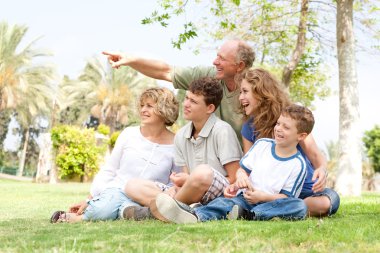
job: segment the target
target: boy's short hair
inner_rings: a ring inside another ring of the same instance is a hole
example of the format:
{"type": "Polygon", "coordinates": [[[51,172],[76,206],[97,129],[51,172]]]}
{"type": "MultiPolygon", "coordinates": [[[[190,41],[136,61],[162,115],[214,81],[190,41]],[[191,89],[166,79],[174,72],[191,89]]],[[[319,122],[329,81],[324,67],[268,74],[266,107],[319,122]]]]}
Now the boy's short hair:
{"type": "Polygon", "coordinates": [[[188,90],[194,94],[199,95],[203,95],[206,105],[208,105],[212,104],[215,106],[215,110],[220,105],[223,95],[223,88],[219,80],[209,77],[204,77],[197,80],[194,80],[189,86],[188,90]]]}
{"type": "Polygon", "coordinates": [[[285,116],[289,117],[296,121],[296,126],[298,134],[299,133],[305,133],[310,134],[313,128],[315,122],[314,119],[312,112],[307,108],[303,106],[292,104],[292,105],[285,107],[282,111],[282,115],[285,116]]]}
{"type": "Polygon", "coordinates": [[[149,88],[143,92],[140,97],[139,102],[139,110],[142,104],[147,98],[151,98],[156,104],[154,111],[157,115],[161,116],[165,121],[165,125],[170,126],[174,124],[178,117],[179,113],[179,103],[176,98],[172,91],[166,88],[149,88]]]}

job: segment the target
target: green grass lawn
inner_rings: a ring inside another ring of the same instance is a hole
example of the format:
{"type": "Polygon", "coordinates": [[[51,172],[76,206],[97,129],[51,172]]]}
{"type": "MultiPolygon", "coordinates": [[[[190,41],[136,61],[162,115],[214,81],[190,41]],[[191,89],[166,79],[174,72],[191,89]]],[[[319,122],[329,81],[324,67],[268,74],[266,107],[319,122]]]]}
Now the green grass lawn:
{"type": "Polygon", "coordinates": [[[87,195],[90,184],[83,184],[71,183],[54,185],[0,180],[0,252],[380,252],[380,194],[367,193],[361,198],[343,198],[338,213],[331,218],[319,219],[308,219],[304,221],[291,222],[276,220],[263,222],[243,221],[217,221],[188,225],[165,224],[155,220],[150,220],[137,222],[133,221],[90,222],[78,224],[50,224],[49,219],[52,212],[56,210],[66,210],[69,205],[82,199],[87,195]]]}

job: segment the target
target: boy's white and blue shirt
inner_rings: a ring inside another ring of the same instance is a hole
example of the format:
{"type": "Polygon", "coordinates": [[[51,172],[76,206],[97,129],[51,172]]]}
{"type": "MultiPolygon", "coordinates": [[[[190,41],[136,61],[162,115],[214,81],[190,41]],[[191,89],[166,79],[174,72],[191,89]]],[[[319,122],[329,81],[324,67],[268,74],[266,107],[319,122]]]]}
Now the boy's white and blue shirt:
{"type": "Polygon", "coordinates": [[[275,140],[267,138],[264,138],[257,140],[251,148],[241,160],[240,165],[246,172],[250,174],[249,178],[254,188],[261,191],[271,194],[277,194],[279,193],[287,195],[289,197],[298,197],[301,191],[307,173],[306,170],[306,163],[301,153],[297,150],[296,154],[286,158],[283,158],[276,155],[275,150],[276,145],[275,140]]]}

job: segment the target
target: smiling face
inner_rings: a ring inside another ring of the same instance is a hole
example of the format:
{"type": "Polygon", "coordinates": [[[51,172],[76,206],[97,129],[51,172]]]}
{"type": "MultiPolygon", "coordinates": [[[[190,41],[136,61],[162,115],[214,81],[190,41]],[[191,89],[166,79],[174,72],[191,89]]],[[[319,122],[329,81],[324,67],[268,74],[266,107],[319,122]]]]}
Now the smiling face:
{"type": "Polygon", "coordinates": [[[224,80],[233,79],[235,75],[239,70],[239,63],[236,62],[236,58],[238,46],[238,43],[235,41],[226,41],[228,42],[224,43],[218,51],[217,56],[213,63],[216,68],[216,74],[215,78],[219,79],[220,80],[224,80]]]}
{"type": "Polygon", "coordinates": [[[156,104],[156,102],[151,98],[147,97],[141,101],[140,108],[140,112],[141,124],[147,125],[150,124],[163,124],[165,123],[164,119],[155,112],[156,104]]]}
{"type": "Polygon", "coordinates": [[[254,110],[257,106],[258,101],[257,100],[254,96],[252,89],[252,85],[247,81],[244,78],[240,86],[240,92],[239,99],[242,106],[244,110],[246,115],[252,115],[254,111],[254,110]]]}
{"type": "Polygon", "coordinates": [[[287,146],[294,145],[294,146],[308,134],[304,133],[298,133],[297,125],[297,121],[289,117],[284,117],[286,116],[281,115],[278,120],[274,128],[274,135],[276,142],[277,145],[282,146],[287,146]]]}

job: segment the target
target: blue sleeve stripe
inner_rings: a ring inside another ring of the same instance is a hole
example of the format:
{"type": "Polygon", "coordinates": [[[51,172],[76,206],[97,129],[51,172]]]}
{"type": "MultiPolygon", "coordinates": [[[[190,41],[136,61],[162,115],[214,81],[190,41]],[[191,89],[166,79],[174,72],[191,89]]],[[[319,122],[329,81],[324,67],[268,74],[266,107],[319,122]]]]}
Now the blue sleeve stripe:
{"type": "Polygon", "coordinates": [[[305,183],[305,180],[307,173],[306,171],[303,175],[301,182],[298,186],[297,188],[297,192],[300,193],[301,193],[302,188],[304,183],[305,183]]]}
{"type": "Polygon", "coordinates": [[[249,174],[251,173],[251,170],[244,165],[243,162],[243,158],[245,157],[243,157],[240,162],[240,167],[243,169],[249,174]]]}
{"type": "Polygon", "coordinates": [[[300,158],[300,156],[297,156],[297,159],[300,161],[301,165],[301,169],[293,186],[291,193],[294,195],[300,190],[300,187],[302,187],[306,174],[305,164],[303,159],[300,158]]]}
{"type": "Polygon", "coordinates": [[[300,158],[299,158],[301,162],[302,167],[301,172],[302,170],[302,177],[300,183],[295,191],[300,193],[302,189],[304,183],[307,175],[307,166],[305,162],[305,161],[301,155],[300,158]]]}
{"type": "Polygon", "coordinates": [[[301,181],[296,190],[297,193],[300,193],[303,187],[303,183],[304,184],[307,173],[306,169],[303,168],[304,171],[301,181]]]}

